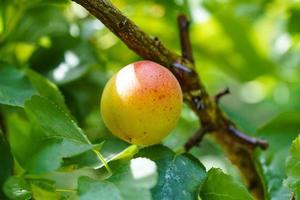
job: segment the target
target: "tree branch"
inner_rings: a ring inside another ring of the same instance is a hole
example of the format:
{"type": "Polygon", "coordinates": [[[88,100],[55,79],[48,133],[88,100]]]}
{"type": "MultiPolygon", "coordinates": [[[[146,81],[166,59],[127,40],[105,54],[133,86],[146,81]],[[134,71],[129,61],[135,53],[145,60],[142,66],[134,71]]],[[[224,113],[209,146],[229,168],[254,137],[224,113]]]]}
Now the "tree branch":
{"type": "MultiPolygon", "coordinates": [[[[145,59],[151,60],[161,64],[171,70],[177,78],[182,88],[185,100],[197,115],[201,124],[202,128],[209,127],[213,130],[213,135],[225,150],[230,160],[237,165],[244,176],[246,183],[253,194],[259,199],[263,199],[263,189],[261,181],[253,160],[253,152],[254,148],[249,148],[240,137],[230,131],[229,127],[234,127],[234,123],[225,116],[216,103],[208,94],[198,75],[194,70],[194,65],[191,52],[191,48],[187,34],[187,26],[185,25],[180,27],[181,33],[182,57],[170,51],[159,41],[157,37],[151,37],[145,33],[130,20],[121,13],[117,8],[113,6],[109,0],[73,0],[87,9],[92,14],[96,17],[132,50],[145,59]]],[[[187,20],[181,17],[177,20],[181,22],[187,20]]],[[[254,146],[259,145],[255,143],[254,146]]]]}
{"type": "Polygon", "coordinates": [[[193,147],[196,146],[200,145],[199,144],[202,140],[206,133],[209,133],[207,132],[212,131],[208,128],[210,127],[203,127],[205,128],[201,128],[185,143],[184,147],[187,152],[193,147]]]}
{"type": "Polygon", "coordinates": [[[193,55],[192,50],[192,48],[189,36],[189,27],[190,23],[185,15],[179,15],[177,19],[179,30],[180,36],[180,40],[182,52],[182,57],[186,59],[192,63],[194,63],[193,55]]]}
{"type": "Polygon", "coordinates": [[[251,148],[259,147],[264,150],[268,148],[268,143],[266,141],[256,138],[249,137],[249,136],[241,132],[234,127],[233,126],[229,126],[229,130],[236,138],[240,139],[241,143],[245,143],[245,145],[247,145],[251,148]]]}
{"type": "Polygon", "coordinates": [[[215,95],[214,99],[217,104],[219,103],[220,99],[226,95],[230,94],[230,91],[228,87],[227,86],[224,90],[215,95]]]}

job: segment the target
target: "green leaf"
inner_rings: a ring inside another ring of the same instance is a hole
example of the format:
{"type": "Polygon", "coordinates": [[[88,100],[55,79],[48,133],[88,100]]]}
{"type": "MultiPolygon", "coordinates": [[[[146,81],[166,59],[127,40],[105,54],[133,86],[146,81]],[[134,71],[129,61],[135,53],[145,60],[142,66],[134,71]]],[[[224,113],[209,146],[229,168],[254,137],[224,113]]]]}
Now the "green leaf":
{"type": "Polygon", "coordinates": [[[30,186],[26,180],[20,177],[10,177],[6,182],[3,188],[5,194],[9,199],[16,200],[27,200],[31,199],[32,195],[30,190],[30,186]]]}
{"type": "Polygon", "coordinates": [[[80,199],[95,199],[96,195],[98,198],[96,199],[129,200],[151,200],[151,194],[150,190],[156,183],[157,177],[156,166],[154,162],[148,159],[144,158],[136,158],[128,162],[124,162],[112,163],[113,175],[104,181],[99,181],[95,180],[85,177],[80,178],[78,183],[79,187],[79,193],[80,199]]]}
{"type": "Polygon", "coordinates": [[[288,188],[284,186],[283,181],[285,177],[285,161],[288,155],[289,147],[294,138],[299,134],[300,126],[299,120],[300,118],[300,113],[283,113],[268,123],[259,130],[257,135],[267,140],[269,144],[269,148],[265,151],[259,150],[258,149],[255,156],[257,160],[257,164],[260,169],[264,184],[266,197],[264,198],[274,200],[289,199],[291,193],[288,188]]]}
{"type": "Polygon", "coordinates": [[[4,189],[5,193],[9,199],[20,200],[32,199],[39,200],[54,200],[59,199],[59,197],[55,190],[54,186],[55,182],[51,180],[38,178],[26,178],[26,176],[27,175],[19,177],[15,176],[9,178],[7,182],[5,184],[4,189]]]}
{"type": "Polygon", "coordinates": [[[300,197],[300,136],[298,136],[293,142],[292,147],[291,145],[290,153],[287,159],[286,166],[286,170],[287,178],[285,182],[288,186],[289,188],[293,190],[298,198],[300,197]]]}
{"type": "Polygon", "coordinates": [[[25,103],[25,110],[28,115],[33,119],[43,128],[46,133],[48,137],[55,138],[65,138],[76,141],[78,143],[82,143],[88,146],[92,146],[89,141],[82,131],[67,113],[64,112],[58,105],[46,98],[39,96],[33,96],[31,100],[25,103]]]}
{"type": "Polygon", "coordinates": [[[209,170],[207,179],[204,184],[201,191],[201,199],[204,200],[253,200],[253,199],[245,187],[239,182],[234,179],[230,176],[222,172],[222,170],[215,168],[213,168],[209,170]]]}
{"type": "Polygon", "coordinates": [[[55,190],[54,186],[54,182],[50,180],[44,179],[29,179],[30,184],[33,198],[36,200],[54,200],[59,199],[59,197],[55,190]]]}
{"type": "Polygon", "coordinates": [[[26,121],[14,113],[13,115],[7,116],[8,132],[9,139],[11,147],[12,152],[14,156],[19,163],[23,168],[27,169],[26,165],[29,163],[30,159],[32,156],[37,150],[37,146],[31,144],[38,144],[39,138],[41,138],[40,133],[41,133],[37,128],[33,127],[31,127],[29,122],[26,121]]]}
{"type": "Polygon", "coordinates": [[[23,71],[18,70],[11,66],[0,62],[0,78],[1,76],[0,83],[0,104],[5,104],[14,106],[18,106],[22,107],[23,106],[25,101],[31,98],[33,95],[37,94],[37,92],[32,86],[30,82],[23,71]]]}
{"type": "Polygon", "coordinates": [[[60,107],[51,101],[43,97],[38,96],[34,96],[31,100],[26,102],[25,109],[30,118],[34,120],[44,131],[45,135],[41,139],[39,145],[36,146],[40,149],[36,154],[30,165],[39,166],[39,171],[44,171],[57,169],[61,165],[61,158],[73,156],[79,154],[92,148],[92,146],[87,138],[82,131],[71,118],[68,114],[63,111],[60,107]]]}
{"type": "Polygon", "coordinates": [[[152,160],[157,164],[158,168],[158,172],[159,176],[157,185],[150,191],[152,191],[153,199],[167,199],[174,199],[189,200],[196,199],[202,185],[206,178],[206,174],[204,166],[195,158],[188,154],[175,155],[171,150],[163,146],[158,145],[150,147],[141,150],[136,156],[146,157],[152,160]]]}
{"type": "Polygon", "coordinates": [[[13,115],[8,118],[8,124],[11,148],[14,155],[16,159],[23,168],[28,170],[33,173],[38,173],[52,171],[58,169],[62,163],[62,159],[66,157],[70,157],[83,152],[91,148],[90,146],[66,137],[58,138],[53,137],[49,136],[38,126],[30,123],[21,118],[16,115],[13,115]]]}
{"type": "Polygon", "coordinates": [[[81,153],[91,148],[91,146],[77,141],[75,141],[69,138],[60,139],[58,138],[50,138],[40,141],[37,145],[36,143],[38,151],[33,154],[31,158],[28,161],[28,167],[32,173],[39,173],[51,171],[58,169],[62,164],[62,159],[64,158],[73,156],[81,153]]]}
{"type": "Polygon", "coordinates": [[[8,143],[5,139],[0,129],[0,168],[0,199],[5,197],[1,189],[4,183],[8,177],[12,174],[13,166],[13,158],[11,153],[9,144],[8,143]]]}
{"type": "Polygon", "coordinates": [[[71,118],[68,114],[63,111],[57,104],[44,97],[38,96],[34,96],[33,98],[25,103],[25,109],[32,123],[30,124],[13,114],[9,119],[9,125],[10,139],[13,152],[21,166],[33,173],[38,173],[56,170],[61,166],[63,158],[70,157],[85,152],[93,147],[85,136],[83,132],[71,118]]]}
{"type": "Polygon", "coordinates": [[[78,191],[80,198],[80,200],[101,199],[112,200],[122,200],[122,198],[119,190],[114,184],[107,181],[97,181],[87,177],[81,177],[79,180],[79,186],[78,191]]]}
{"type": "Polygon", "coordinates": [[[33,70],[27,69],[26,72],[27,75],[32,84],[36,89],[39,93],[40,95],[46,97],[51,100],[58,105],[60,105],[63,109],[64,111],[69,113],[69,111],[65,104],[64,98],[63,96],[56,85],[50,81],[33,70]]]}

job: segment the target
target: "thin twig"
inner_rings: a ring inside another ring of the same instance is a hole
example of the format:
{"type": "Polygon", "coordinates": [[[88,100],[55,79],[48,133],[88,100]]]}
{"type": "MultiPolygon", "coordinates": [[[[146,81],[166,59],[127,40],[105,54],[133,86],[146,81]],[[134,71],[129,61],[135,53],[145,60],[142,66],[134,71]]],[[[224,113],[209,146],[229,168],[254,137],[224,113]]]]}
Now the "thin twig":
{"type": "Polygon", "coordinates": [[[207,132],[212,131],[207,127],[203,127],[205,128],[201,128],[190,138],[189,139],[185,144],[184,147],[186,151],[187,152],[193,148],[195,146],[199,146],[200,143],[204,137],[206,133],[209,133],[207,132]]]}
{"type": "Polygon", "coordinates": [[[179,30],[180,36],[180,40],[182,53],[182,57],[188,60],[192,63],[194,63],[193,55],[192,51],[192,47],[189,36],[189,27],[190,23],[185,15],[179,15],[177,19],[179,30]]]}
{"type": "Polygon", "coordinates": [[[268,147],[268,143],[266,141],[256,138],[251,137],[245,134],[238,130],[234,127],[233,126],[229,126],[229,130],[236,138],[240,139],[241,143],[244,143],[252,148],[259,147],[262,149],[267,149],[268,147]]]}
{"type": "Polygon", "coordinates": [[[219,103],[220,99],[226,95],[230,94],[229,86],[228,88],[227,86],[224,90],[215,95],[214,99],[217,104],[219,103]]]}

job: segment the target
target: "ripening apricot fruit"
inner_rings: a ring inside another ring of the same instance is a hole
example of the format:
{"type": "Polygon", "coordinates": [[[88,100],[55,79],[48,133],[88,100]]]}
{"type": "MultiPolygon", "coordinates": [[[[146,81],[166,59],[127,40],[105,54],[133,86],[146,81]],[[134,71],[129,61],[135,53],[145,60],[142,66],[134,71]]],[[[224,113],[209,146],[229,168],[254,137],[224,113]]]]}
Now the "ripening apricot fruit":
{"type": "Polygon", "coordinates": [[[150,61],[140,61],[128,65],[123,68],[109,80],[104,89],[101,101],[101,113],[105,124],[112,133],[118,137],[133,144],[137,144],[142,146],[146,146],[158,143],[175,127],[180,115],[182,104],[182,94],[180,86],[177,80],[169,70],[154,62],[150,61]]]}

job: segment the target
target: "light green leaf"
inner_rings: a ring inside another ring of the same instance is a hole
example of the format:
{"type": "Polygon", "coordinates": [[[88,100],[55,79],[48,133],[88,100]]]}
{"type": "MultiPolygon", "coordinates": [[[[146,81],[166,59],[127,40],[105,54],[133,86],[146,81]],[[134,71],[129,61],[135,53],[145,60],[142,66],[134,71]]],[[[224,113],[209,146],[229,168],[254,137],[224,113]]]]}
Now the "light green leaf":
{"type": "Polygon", "coordinates": [[[22,176],[18,177],[14,176],[9,178],[7,182],[5,184],[4,189],[5,193],[9,199],[18,200],[34,199],[37,200],[58,200],[59,196],[56,192],[54,186],[55,182],[50,180],[38,178],[32,179],[34,178],[26,178],[26,176],[22,176]]]}
{"type": "Polygon", "coordinates": [[[234,179],[230,176],[224,173],[219,169],[213,168],[209,170],[207,179],[204,184],[201,191],[201,199],[204,200],[253,200],[253,198],[242,184],[234,179]]]}
{"type": "Polygon", "coordinates": [[[157,145],[141,150],[136,156],[146,157],[152,160],[157,164],[158,168],[158,172],[159,176],[157,185],[151,190],[153,198],[158,200],[163,199],[167,200],[172,199],[189,200],[196,199],[202,185],[206,178],[206,174],[204,166],[195,158],[188,154],[175,155],[171,150],[163,146],[157,145]]]}
{"type": "Polygon", "coordinates": [[[26,180],[20,177],[10,177],[6,182],[3,188],[5,194],[9,199],[16,200],[27,200],[31,199],[32,195],[30,190],[30,186],[26,180]]]}
{"type": "Polygon", "coordinates": [[[42,140],[37,143],[37,150],[28,161],[28,169],[33,173],[39,173],[51,171],[58,169],[62,164],[62,159],[68,157],[79,154],[91,148],[91,146],[78,141],[67,138],[49,138],[42,140]]]}
{"type": "Polygon", "coordinates": [[[9,125],[10,139],[13,152],[22,167],[33,173],[38,173],[56,170],[61,166],[63,158],[70,157],[85,152],[93,147],[82,131],[67,113],[66,113],[55,103],[44,97],[39,96],[35,96],[25,104],[25,109],[28,115],[31,120],[31,124],[13,114],[9,119],[9,125]]]}
{"type": "Polygon", "coordinates": [[[78,143],[82,143],[86,145],[91,146],[89,141],[82,131],[67,113],[66,113],[56,104],[48,99],[44,97],[39,96],[34,96],[30,101],[25,102],[25,110],[29,116],[33,119],[43,128],[49,138],[65,138],[76,141],[78,143]]]}
{"type": "Polygon", "coordinates": [[[18,162],[23,168],[27,169],[26,165],[30,162],[30,159],[35,152],[38,151],[37,146],[31,144],[38,144],[38,141],[41,140],[42,136],[42,131],[39,131],[39,129],[33,126],[31,127],[30,123],[24,119],[15,114],[12,115],[8,116],[7,115],[8,133],[9,139],[11,147],[12,152],[14,156],[18,162]]]}
{"type": "Polygon", "coordinates": [[[40,127],[35,124],[31,124],[23,119],[22,119],[16,115],[11,115],[8,119],[10,142],[13,154],[21,166],[25,169],[33,173],[38,173],[56,170],[60,167],[62,163],[62,159],[66,157],[70,157],[83,152],[91,148],[90,145],[85,144],[69,138],[65,137],[58,138],[49,136],[40,127]]]}
{"type": "MultiPolygon", "coordinates": [[[[290,150],[290,153],[287,159],[286,166],[286,170],[287,178],[285,182],[288,186],[288,187],[294,191],[298,199],[300,196],[300,136],[298,136],[293,142],[292,146],[290,150]]],[[[300,134],[300,129],[299,132],[300,134]]]]}
{"type": "Polygon", "coordinates": [[[268,123],[264,126],[258,131],[257,135],[267,140],[269,144],[269,148],[265,151],[259,150],[258,149],[255,156],[257,160],[257,165],[260,169],[261,177],[263,178],[263,182],[265,186],[266,199],[279,200],[285,199],[289,199],[291,191],[286,187],[284,186],[283,181],[285,177],[285,161],[288,155],[289,147],[292,141],[299,133],[300,129],[300,125],[299,121],[300,117],[300,113],[283,113],[268,123]]]}
{"type": "Polygon", "coordinates": [[[23,106],[25,101],[29,99],[34,95],[38,93],[37,92],[32,86],[30,82],[23,71],[18,70],[11,66],[0,62],[0,104],[5,104],[14,106],[18,106],[22,107],[23,106]]]}
{"type": "Polygon", "coordinates": [[[27,75],[32,84],[36,89],[39,93],[40,95],[46,97],[51,100],[58,105],[63,108],[65,112],[69,113],[69,111],[65,104],[64,98],[63,96],[56,85],[42,76],[36,72],[30,69],[27,69],[26,72],[27,75]]]}
{"type": "Polygon", "coordinates": [[[30,184],[33,198],[36,200],[58,200],[60,199],[58,194],[56,192],[54,186],[55,183],[52,181],[45,179],[29,179],[30,184]]]}

